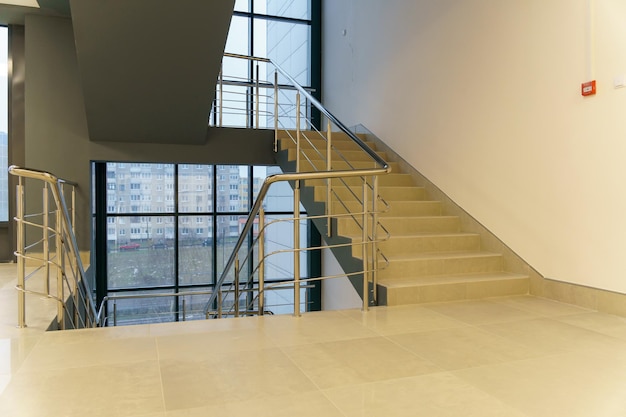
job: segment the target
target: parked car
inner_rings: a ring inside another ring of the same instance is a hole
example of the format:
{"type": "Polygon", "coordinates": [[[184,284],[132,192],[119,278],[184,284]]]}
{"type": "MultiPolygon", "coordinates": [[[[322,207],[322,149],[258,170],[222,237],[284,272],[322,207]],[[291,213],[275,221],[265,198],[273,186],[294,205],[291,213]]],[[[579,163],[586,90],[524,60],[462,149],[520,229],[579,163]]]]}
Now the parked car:
{"type": "Polygon", "coordinates": [[[207,238],[202,241],[202,245],[203,247],[212,246],[212,238],[208,237],[210,238],[207,238]]]}
{"type": "Polygon", "coordinates": [[[138,243],[129,243],[119,246],[119,250],[121,251],[136,250],[140,248],[140,244],[138,243]]]}
{"type": "Polygon", "coordinates": [[[152,244],[152,249],[165,249],[168,247],[166,243],[164,242],[157,242],[152,244]]]}

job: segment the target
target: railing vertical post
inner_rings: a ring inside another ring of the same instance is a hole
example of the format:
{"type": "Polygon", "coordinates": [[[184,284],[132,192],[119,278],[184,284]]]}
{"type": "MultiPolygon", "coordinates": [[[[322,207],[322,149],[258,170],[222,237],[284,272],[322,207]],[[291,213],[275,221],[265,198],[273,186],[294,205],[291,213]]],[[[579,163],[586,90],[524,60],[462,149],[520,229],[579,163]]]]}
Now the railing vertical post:
{"type": "Polygon", "coordinates": [[[238,256],[235,260],[235,269],[234,296],[234,305],[235,317],[239,317],[239,298],[240,294],[239,281],[240,267],[239,263],[239,259],[238,256]]]}
{"type": "Polygon", "coordinates": [[[222,297],[223,293],[222,294],[221,286],[220,289],[218,291],[218,302],[217,304],[218,318],[222,318],[222,305],[223,301],[222,297]]]}
{"type": "Polygon", "coordinates": [[[22,177],[19,177],[16,189],[16,201],[17,239],[17,278],[18,298],[17,302],[18,308],[18,328],[26,328],[25,309],[25,278],[26,274],[25,267],[25,240],[24,217],[24,186],[22,182],[22,177]]]}
{"type": "Polygon", "coordinates": [[[223,63],[220,68],[219,77],[219,127],[223,127],[223,107],[224,109],[223,102],[223,63]]]}
{"type": "Polygon", "coordinates": [[[259,266],[258,279],[259,283],[258,306],[259,315],[264,315],[264,282],[265,278],[264,267],[265,252],[264,245],[264,235],[265,215],[264,210],[262,207],[259,212],[259,233],[258,256],[259,266]]]}
{"type": "Polygon", "coordinates": [[[186,301],[183,295],[182,302],[182,321],[186,321],[186,301]]]}
{"type": "Polygon", "coordinates": [[[42,229],[43,237],[42,235],[44,267],[44,290],[47,295],[50,295],[50,260],[49,237],[49,198],[48,183],[44,183],[42,191],[42,203],[43,207],[42,212],[42,229]]]}
{"type": "MultiPolygon", "coordinates": [[[[71,203],[72,213],[71,220],[72,218],[71,230],[75,237],[76,233],[76,187],[71,185],[71,203]]],[[[71,258],[73,262],[74,271],[78,271],[78,257],[81,255],[79,250],[76,257],[71,258]]]]}
{"type": "MultiPolygon", "coordinates": [[[[301,184],[300,180],[295,181],[294,194],[294,232],[293,230],[294,239],[294,316],[299,317],[300,315],[300,230],[300,212],[299,208],[300,202],[300,188],[301,184]]],[[[300,119],[300,94],[299,91],[296,95],[296,130],[297,134],[296,153],[296,172],[300,172],[300,146],[301,142],[300,119]]]]}
{"type": "Polygon", "coordinates": [[[117,326],[117,307],[116,300],[114,300],[113,305],[113,323],[114,327],[117,326]]]}
{"type": "Polygon", "coordinates": [[[255,116],[255,128],[259,130],[260,120],[260,96],[259,75],[259,66],[258,61],[256,65],[256,69],[255,96],[256,107],[255,116]]]}
{"type": "Polygon", "coordinates": [[[377,232],[378,226],[378,204],[379,178],[377,175],[373,177],[372,206],[372,239],[371,244],[372,248],[371,251],[372,261],[371,259],[372,267],[372,300],[374,305],[377,305],[377,288],[378,266],[377,232]]]}
{"type": "Polygon", "coordinates": [[[64,238],[63,233],[62,212],[61,207],[57,207],[56,214],[55,234],[56,238],[55,243],[56,247],[57,267],[57,322],[59,330],[65,330],[64,307],[64,293],[63,276],[65,269],[64,238]]]}
{"type": "Polygon", "coordinates": [[[294,229],[293,233],[294,243],[294,252],[293,256],[294,272],[294,317],[300,317],[300,212],[299,208],[300,198],[300,180],[296,181],[296,186],[294,190],[294,229]]]}
{"type": "Polygon", "coordinates": [[[296,172],[300,172],[300,163],[301,141],[300,117],[300,95],[299,91],[296,95],[296,172]]]}
{"type": "MultiPolygon", "coordinates": [[[[332,222],[332,180],[333,179],[329,178],[326,180],[327,184],[326,212],[327,218],[327,236],[330,237],[333,235],[332,222]]],[[[332,121],[328,120],[327,125],[326,168],[327,171],[331,171],[332,167],[332,159],[331,155],[332,151],[332,139],[331,122],[332,121]]]]}
{"type": "Polygon", "coordinates": [[[275,71],[274,74],[274,134],[275,132],[274,141],[274,152],[277,152],[278,138],[278,134],[279,122],[278,120],[279,116],[278,93],[278,71],[275,71]]]}
{"type": "Polygon", "coordinates": [[[368,228],[369,217],[367,211],[368,207],[367,198],[367,192],[368,186],[367,181],[367,177],[363,177],[363,200],[362,207],[363,211],[362,222],[362,241],[363,271],[363,311],[368,311],[369,305],[369,288],[368,269],[369,265],[368,258],[368,241],[369,237],[368,228]]]}

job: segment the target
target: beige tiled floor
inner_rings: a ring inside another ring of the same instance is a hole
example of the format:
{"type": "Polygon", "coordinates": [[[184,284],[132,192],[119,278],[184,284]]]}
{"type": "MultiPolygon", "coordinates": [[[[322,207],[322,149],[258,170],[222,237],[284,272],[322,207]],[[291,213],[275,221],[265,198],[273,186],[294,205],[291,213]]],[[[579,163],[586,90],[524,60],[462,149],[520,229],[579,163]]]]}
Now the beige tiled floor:
{"type": "MultiPolygon", "coordinates": [[[[0,293],[0,416],[72,417],[77,416],[180,417],[209,416],[369,416],[414,416],[609,417],[626,416],[626,319],[537,298],[523,296],[474,301],[372,309],[368,314],[356,310],[309,313],[298,319],[288,316],[233,319],[45,333],[36,322],[27,329],[15,329],[11,293],[0,293]]],[[[0,266],[0,276],[9,276],[5,266],[0,266]]]]}

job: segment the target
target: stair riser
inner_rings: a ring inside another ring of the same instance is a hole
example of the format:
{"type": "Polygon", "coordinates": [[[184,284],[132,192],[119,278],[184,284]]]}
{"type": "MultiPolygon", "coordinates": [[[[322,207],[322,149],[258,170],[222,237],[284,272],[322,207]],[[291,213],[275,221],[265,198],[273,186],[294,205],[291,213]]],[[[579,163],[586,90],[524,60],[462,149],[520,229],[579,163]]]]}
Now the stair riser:
{"type": "MultiPolygon", "coordinates": [[[[332,170],[342,170],[365,169],[374,169],[381,167],[372,161],[354,161],[349,164],[345,162],[338,161],[332,164],[332,170]]],[[[322,160],[300,160],[300,171],[326,171],[326,162],[322,160]]],[[[388,164],[391,168],[391,172],[399,172],[398,164],[390,161],[388,164]]]]}
{"type": "MultiPolygon", "coordinates": [[[[333,140],[332,145],[332,149],[337,150],[362,151],[362,148],[354,142],[346,140],[333,140]]],[[[325,150],[327,146],[327,141],[320,139],[312,139],[309,141],[302,139],[300,145],[302,149],[312,149],[325,150]]],[[[292,139],[288,138],[279,140],[279,149],[282,150],[294,148],[295,150],[296,144],[292,139]]],[[[375,144],[369,142],[365,142],[366,145],[374,151],[376,148],[375,144]]]]}
{"type": "MultiPolygon", "coordinates": [[[[438,216],[434,217],[393,218],[380,218],[380,224],[393,236],[403,236],[421,233],[455,233],[460,231],[460,222],[458,217],[451,217],[438,216]]],[[[346,236],[352,236],[361,234],[361,229],[352,218],[340,218],[338,221],[338,234],[346,236]]],[[[381,235],[385,232],[380,227],[379,232],[381,235]]]]}
{"type": "MultiPolygon", "coordinates": [[[[331,151],[331,161],[371,161],[373,157],[361,150],[341,150],[339,151],[331,151]]],[[[326,156],[327,154],[326,149],[321,150],[319,149],[315,150],[311,148],[306,148],[301,151],[310,159],[322,159],[327,160],[326,156]]],[[[288,160],[294,160],[297,153],[295,147],[290,147],[288,150],[288,160]]],[[[384,160],[386,160],[387,155],[383,152],[375,152],[384,160]]]]}
{"type": "MultiPolygon", "coordinates": [[[[380,175],[378,180],[379,186],[412,186],[414,185],[412,177],[406,174],[390,174],[386,175],[380,175]]],[[[349,177],[342,180],[334,179],[332,181],[333,186],[343,186],[348,185],[355,186],[359,186],[363,184],[363,179],[360,177],[349,177]]],[[[314,180],[305,180],[305,185],[310,186],[326,186],[326,179],[316,179],[314,180]]],[[[372,181],[371,176],[367,178],[367,183],[371,185],[373,181],[372,181]]]]}
{"type": "MultiPolygon", "coordinates": [[[[380,217],[408,217],[431,216],[437,216],[441,215],[442,207],[441,203],[437,201],[410,201],[404,202],[396,201],[392,201],[391,200],[389,210],[384,204],[380,203],[378,208],[380,217]]],[[[362,211],[362,206],[355,202],[346,202],[346,207],[339,203],[333,203],[333,213],[346,213],[348,209],[353,212],[358,212],[362,211]]]]}
{"type": "MultiPolygon", "coordinates": [[[[387,202],[396,200],[398,201],[423,200],[426,196],[425,189],[420,187],[379,187],[379,195],[387,202]]],[[[354,186],[356,187],[352,187],[352,192],[345,187],[337,187],[333,188],[333,195],[338,197],[344,201],[355,201],[355,195],[359,197],[359,201],[362,197],[362,187],[354,186]]],[[[325,186],[316,186],[315,188],[314,197],[316,201],[326,201],[327,194],[327,190],[325,186]]]]}
{"type": "MultiPolygon", "coordinates": [[[[392,237],[386,241],[379,242],[378,247],[384,254],[393,254],[397,256],[406,256],[419,253],[453,252],[472,251],[476,251],[480,250],[480,235],[469,235],[445,236],[440,236],[436,235],[405,238],[392,237]]],[[[360,252],[356,248],[353,252],[353,256],[360,256],[360,252]]]]}
{"type": "MultiPolygon", "coordinates": [[[[412,277],[463,274],[494,272],[502,271],[503,266],[502,257],[499,255],[485,255],[485,256],[465,258],[449,258],[441,259],[437,258],[425,259],[391,260],[389,265],[384,269],[379,270],[378,275],[380,279],[402,277],[412,277]]],[[[380,267],[385,267],[382,263],[380,267]]]]}
{"type": "Polygon", "coordinates": [[[525,278],[493,281],[458,283],[450,284],[417,286],[413,287],[395,288],[386,288],[386,306],[413,304],[479,299],[490,297],[497,297],[529,294],[529,280],[525,278]]]}

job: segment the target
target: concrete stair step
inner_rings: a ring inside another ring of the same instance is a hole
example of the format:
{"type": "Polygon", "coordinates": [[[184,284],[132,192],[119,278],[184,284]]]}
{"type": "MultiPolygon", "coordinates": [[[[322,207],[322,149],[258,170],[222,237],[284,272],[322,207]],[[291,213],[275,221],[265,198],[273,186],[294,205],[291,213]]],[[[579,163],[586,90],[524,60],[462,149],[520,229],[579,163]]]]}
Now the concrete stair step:
{"type": "MultiPolygon", "coordinates": [[[[309,138],[320,138],[322,134],[325,139],[328,136],[326,131],[319,132],[317,131],[305,130],[301,130],[301,135],[307,136],[309,138]]],[[[331,135],[333,141],[353,141],[346,133],[338,131],[332,131],[331,135]]],[[[293,137],[295,138],[297,133],[296,130],[279,130],[278,135],[278,139],[293,137]]],[[[357,133],[354,135],[363,141],[367,140],[366,139],[366,134],[357,133]]]]}
{"type": "MultiPolygon", "coordinates": [[[[327,143],[325,139],[312,136],[307,138],[301,137],[301,149],[314,149],[325,150],[327,146],[327,143]]],[[[347,139],[341,140],[333,138],[331,145],[334,150],[358,150],[362,151],[362,149],[357,143],[347,139]]],[[[296,147],[295,135],[293,139],[288,137],[284,138],[279,138],[279,150],[285,150],[296,147]]],[[[363,141],[365,144],[373,150],[376,150],[376,146],[373,142],[363,141]]]]}
{"type": "Polygon", "coordinates": [[[417,304],[422,303],[465,300],[504,296],[528,294],[529,288],[529,279],[526,275],[497,271],[499,272],[455,274],[439,276],[403,277],[379,279],[378,285],[380,302],[387,305],[417,304]]]}
{"type": "MultiPolygon", "coordinates": [[[[363,150],[341,149],[343,150],[331,150],[331,160],[333,164],[336,161],[372,161],[372,157],[363,150]]],[[[307,159],[321,159],[326,160],[327,156],[327,152],[325,148],[321,149],[318,148],[314,149],[310,147],[305,147],[300,151],[305,155],[302,155],[302,160],[307,159]]],[[[287,149],[289,160],[295,160],[296,152],[295,145],[287,149]]],[[[385,152],[377,152],[375,153],[384,160],[386,160],[387,156],[385,152]]]]}
{"type": "MultiPolygon", "coordinates": [[[[334,170],[370,169],[379,168],[381,167],[372,160],[367,161],[353,161],[349,163],[344,161],[338,161],[333,163],[332,168],[334,170]]],[[[319,159],[313,159],[309,160],[300,160],[300,171],[306,172],[309,171],[326,171],[326,161],[319,159]]],[[[398,163],[394,162],[390,162],[387,164],[391,167],[391,172],[398,173],[400,172],[398,163]]]]}
{"type": "MultiPolygon", "coordinates": [[[[456,216],[423,216],[421,217],[384,217],[380,218],[380,224],[393,236],[402,236],[426,233],[455,233],[460,232],[460,219],[456,216]]],[[[337,220],[338,228],[340,234],[352,235],[357,234],[360,229],[354,229],[355,222],[349,218],[341,218],[337,220]]]]}
{"type": "Polygon", "coordinates": [[[396,235],[392,234],[388,240],[379,242],[378,248],[386,254],[391,254],[404,257],[416,254],[443,253],[448,252],[468,252],[480,250],[480,235],[473,233],[464,233],[429,233],[414,235],[396,235]]]}
{"type": "MultiPolygon", "coordinates": [[[[414,186],[413,178],[408,174],[393,173],[379,176],[379,186],[414,186]]],[[[350,178],[338,179],[332,179],[332,183],[333,187],[340,186],[361,186],[364,180],[360,177],[348,177],[350,178]]],[[[314,180],[305,180],[305,185],[310,186],[326,186],[326,179],[316,179],[314,180]]],[[[372,185],[372,181],[371,177],[367,177],[367,183],[372,185]]]]}
{"type": "Polygon", "coordinates": [[[386,254],[390,264],[385,267],[382,262],[378,274],[380,280],[387,278],[416,277],[421,276],[453,275],[475,273],[499,272],[503,270],[503,261],[502,254],[479,251],[477,252],[453,252],[431,253],[418,253],[404,256],[392,254],[386,254]]]}
{"type": "MultiPolygon", "coordinates": [[[[405,217],[428,216],[438,216],[442,214],[442,203],[439,201],[417,200],[397,201],[386,201],[389,207],[379,203],[379,216],[384,217],[405,217]]],[[[362,205],[355,201],[341,202],[332,202],[333,213],[345,213],[349,210],[352,212],[362,212],[362,205]]]]}
{"type": "MultiPolygon", "coordinates": [[[[426,197],[426,191],[424,187],[410,186],[400,186],[396,187],[390,186],[381,186],[379,189],[379,195],[386,201],[410,201],[421,200],[426,197]]],[[[349,188],[344,186],[345,187],[337,187],[333,188],[333,197],[337,196],[343,201],[356,201],[357,196],[361,202],[362,196],[362,187],[358,186],[353,186],[349,188]]],[[[326,201],[327,190],[325,186],[314,186],[314,197],[316,201],[326,201]]]]}

